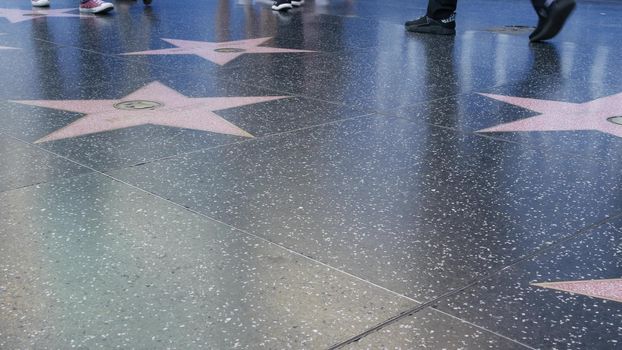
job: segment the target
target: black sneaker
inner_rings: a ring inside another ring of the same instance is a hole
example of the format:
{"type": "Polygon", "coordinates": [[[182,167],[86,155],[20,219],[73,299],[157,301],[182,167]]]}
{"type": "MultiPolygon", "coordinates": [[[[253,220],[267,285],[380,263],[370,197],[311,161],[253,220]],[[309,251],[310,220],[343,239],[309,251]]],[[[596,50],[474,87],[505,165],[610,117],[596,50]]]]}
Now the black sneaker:
{"type": "Polygon", "coordinates": [[[455,14],[452,14],[451,16],[445,19],[437,20],[431,18],[427,16],[424,16],[418,19],[411,21],[405,22],[406,29],[411,32],[422,33],[445,35],[455,35],[455,14]]]}
{"type": "Polygon", "coordinates": [[[291,5],[291,0],[275,0],[273,1],[272,10],[279,11],[286,11],[293,8],[292,3],[291,5]]]}
{"type": "Polygon", "coordinates": [[[554,0],[547,6],[537,9],[539,20],[536,28],[529,38],[531,42],[542,41],[550,39],[557,35],[563,27],[567,19],[575,8],[576,4],[575,0],[554,0]]]}

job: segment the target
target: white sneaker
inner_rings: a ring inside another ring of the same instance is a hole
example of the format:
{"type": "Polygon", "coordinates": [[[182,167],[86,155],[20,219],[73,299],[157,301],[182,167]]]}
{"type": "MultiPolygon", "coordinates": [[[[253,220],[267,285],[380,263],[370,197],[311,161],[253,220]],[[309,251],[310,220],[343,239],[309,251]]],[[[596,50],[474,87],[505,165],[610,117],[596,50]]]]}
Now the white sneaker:
{"type": "Polygon", "coordinates": [[[306,0],[292,0],[291,3],[294,6],[298,7],[303,5],[305,1],[306,0]]]}
{"type": "Polygon", "coordinates": [[[90,0],[80,4],[80,9],[79,7],[80,12],[85,13],[91,13],[96,14],[105,13],[113,10],[114,6],[112,3],[101,1],[103,0],[90,0]]]}
{"type": "Polygon", "coordinates": [[[293,8],[292,3],[291,5],[291,0],[275,0],[273,1],[272,10],[279,11],[286,11],[293,8]]]}
{"type": "Polygon", "coordinates": [[[31,5],[34,7],[49,7],[50,5],[50,1],[48,0],[31,0],[31,5]]]}

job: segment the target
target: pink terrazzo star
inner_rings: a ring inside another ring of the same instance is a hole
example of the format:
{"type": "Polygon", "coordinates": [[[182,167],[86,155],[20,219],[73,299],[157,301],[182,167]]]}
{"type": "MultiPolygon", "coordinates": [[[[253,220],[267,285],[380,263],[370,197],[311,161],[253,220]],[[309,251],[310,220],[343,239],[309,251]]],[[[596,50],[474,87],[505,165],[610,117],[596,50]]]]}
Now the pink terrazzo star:
{"type": "Polygon", "coordinates": [[[288,96],[240,97],[221,97],[189,98],[177,92],[158,82],[154,82],[118,100],[34,100],[10,101],[17,103],[87,114],[85,116],[63,128],[56,131],[36,141],[38,143],[63,139],[149,124],[191,129],[245,137],[254,137],[248,133],[217,115],[214,111],[287,98],[288,96]]]}
{"type": "Polygon", "coordinates": [[[533,283],[532,285],[540,287],[558,290],[578,294],[620,302],[622,302],[622,279],[605,279],[601,280],[569,281],[561,282],[539,283],[533,283]]]}
{"type": "Polygon", "coordinates": [[[524,131],[564,131],[595,130],[622,138],[622,93],[583,103],[570,103],[517,97],[486,94],[481,95],[541,113],[536,116],[480,130],[477,132],[501,132],[524,131]]]}
{"type": "Polygon", "coordinates": [[[315,51],[276,48],[270,47],[258,46],[272,39],[271,37],[217,43],[213,42],[194,41],[171,39],[161,39],[177,47],[173,48],[126,53],[121,55],[196,55],[220,65],[224,65],[244,54],[275,53],[288,53],[313,52],[315,51]]]}
{"type": "Polygon", "coordinates": [[[75,8],[61,9],[36,9],[28,10],[12,9],[0,8],[0,17],[6,18],[9,22],[14,23],[25,21],[33,20],[38,18],[49,17],[84,17],[79,14],[73,14],[68,12],[77,10],[75,8]]]}

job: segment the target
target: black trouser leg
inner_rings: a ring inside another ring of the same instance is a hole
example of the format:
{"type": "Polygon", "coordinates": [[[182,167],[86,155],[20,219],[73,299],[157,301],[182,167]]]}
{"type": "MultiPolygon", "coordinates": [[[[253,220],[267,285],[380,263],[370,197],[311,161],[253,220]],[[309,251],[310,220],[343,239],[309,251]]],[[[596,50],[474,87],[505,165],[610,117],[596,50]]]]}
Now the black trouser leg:
{"type": "Polygon", "coordinates": [[[536,10],[545,6],[546,0],[531,0],[533,6],[536,10]]]}
{"type": "Polygon", "coordinates": [[[437,20],[447,18],[451,16],[455,12],[457,5],[457,0],[429,0],[427,12],[427,16],[437,20]]]}

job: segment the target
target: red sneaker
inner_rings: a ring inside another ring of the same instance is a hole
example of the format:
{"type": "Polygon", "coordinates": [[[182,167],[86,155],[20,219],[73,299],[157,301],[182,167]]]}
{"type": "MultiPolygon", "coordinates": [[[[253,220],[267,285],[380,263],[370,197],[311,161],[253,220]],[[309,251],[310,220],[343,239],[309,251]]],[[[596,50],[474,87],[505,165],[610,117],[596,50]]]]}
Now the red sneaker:
{"type": "Polygon", "coordinates": [[[114,6],[112,3],[101,1],[103,0],[90,0],[80,4],[79,8],[80,12],[84,13],[88,13],[99,14],[108,12],[113,10],[114,6]]]}

